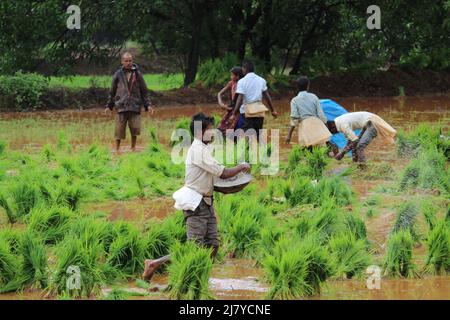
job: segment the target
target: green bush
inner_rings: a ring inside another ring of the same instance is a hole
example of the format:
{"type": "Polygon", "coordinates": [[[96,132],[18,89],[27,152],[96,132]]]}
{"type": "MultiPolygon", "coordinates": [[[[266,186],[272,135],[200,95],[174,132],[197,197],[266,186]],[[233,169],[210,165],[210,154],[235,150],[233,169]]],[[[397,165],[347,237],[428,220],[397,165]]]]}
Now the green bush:
{"type": "Polygon", "coordinates": [[[198,81],[205,87],[213,87],[218,85],[222,85],[226,84],[229,80],[229,72],[232,67],[238,64],[238,58],[233,54],[226,54],[223,58],[209,59],[202,63],[199,67],[197,77],[198,81]]]}
{"type": "Polygon", "coordinates": [[[29,74],[25,74],[21,72],[17,72],[14,76],[8,76],[6,75],[0,76],[0,109],[5,108],[19,110],[32,109],[36,109],[42,106],[41,96],[45,93],[49,85],[49,81],[43,76],[33,73],[29,74]]]}

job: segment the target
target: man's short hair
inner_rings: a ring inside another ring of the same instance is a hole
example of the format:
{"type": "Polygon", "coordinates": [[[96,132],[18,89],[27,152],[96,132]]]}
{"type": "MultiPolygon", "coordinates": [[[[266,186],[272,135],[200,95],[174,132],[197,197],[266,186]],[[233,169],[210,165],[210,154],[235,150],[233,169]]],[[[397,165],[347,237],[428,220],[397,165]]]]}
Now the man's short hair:
{"type": "Polygon", "coordinates": [[[126,51],[122,53],[121,57],[122,59],[126,57],[126,56],[130,56],[133,60],[134,58],[134,57],[132,53],[128,51],[126,51]]]}
{"type": "Polygon", "coordinates": [[[246,70],[247,73],[252,72],[254,72],[254,66],[253,62],[252,62],[248,60],[244,60],[242,63],[242,67],[246,70]]]}
{"type": "Polygon", "coordinates": [[[196,136],[196,132],[193,131],[197,128],[195,128],[195,122],[201,122],[201,126],[202,134],[203,134],[209,125],[214,125],[214,118],[212,117],[207,116],[203,113],[199,113],[195,115],[192,118],[190,125],[190,129],[191,133],[193,136],[194,137],[196,136]]]}
{"type": "Polygon", "coordinates": [[[296,81],[296,85],[298,90],[301,91],[306,91],[308,89],[310,82],[309,78],[305,76],[300,76],[296,81]]]}

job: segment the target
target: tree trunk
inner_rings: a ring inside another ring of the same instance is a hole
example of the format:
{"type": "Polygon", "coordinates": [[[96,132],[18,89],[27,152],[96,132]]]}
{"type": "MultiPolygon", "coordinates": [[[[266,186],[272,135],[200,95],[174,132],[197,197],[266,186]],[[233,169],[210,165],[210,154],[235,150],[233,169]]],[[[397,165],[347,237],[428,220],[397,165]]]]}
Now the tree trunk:
{"type": "Polygon", "coordinates": [[[195,1],[192,6],[192,12],[194,13],[192,16],[192,26],[191,37],[185,72],[184,83],[185,88],[195,81],[196,74],[198,69],[200,52],[200,44],[202,27],[204,12],[204,8],[202,5],[198,5],[195,1]]]}

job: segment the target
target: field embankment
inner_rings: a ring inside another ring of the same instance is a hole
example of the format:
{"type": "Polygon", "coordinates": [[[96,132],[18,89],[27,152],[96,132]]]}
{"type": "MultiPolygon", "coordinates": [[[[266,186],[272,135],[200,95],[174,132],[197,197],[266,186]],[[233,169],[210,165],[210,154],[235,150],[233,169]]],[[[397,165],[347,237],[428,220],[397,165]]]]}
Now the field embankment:
{"type": "MultiPolygon", "coordinates": [[[[408,70],[397,68],[392,68],[387,71],[378,71],[367,74],[351,71],[338,74],[318,76],[312,79],[311,90],[321,98],[360,96],[366,97],[375,96],[410,96],[446,93],[450,92],[450,71],[414,70],[408,70]]],[[[62,81],[52,80],[47,87],[32,88],[29,93],[22,87],[23,92],[6,88],[0,88],[0,110],[11,111],[30,110],[77,109],[85,109],[102,106],[106,103],[109,89],[104,75],[100,83],[92,83],[92,86],[86,85],[85,81],[79,86],[62,81]],[[19,99],[20,94],[26,97],[19,99]]],[[[149,81],[150,96],[152,103],[158,106],[209,103],[216,102],[219,85],[209,88],[204,88],[199,82],[194,86],[183,88],[176,88],[177,76],[173,76],[169,86],[149,81]]],[[[293,78],[287,77],[280,78],[274,77],[269,82],[271,86],[272,95],[275,99],[291,97],[295,94],[292,83],[293,78]]],[[[156,81],[159,77],[151,77],[156,81]]],[[[23,86],[29,85],[24,81],[23,86]]]]}

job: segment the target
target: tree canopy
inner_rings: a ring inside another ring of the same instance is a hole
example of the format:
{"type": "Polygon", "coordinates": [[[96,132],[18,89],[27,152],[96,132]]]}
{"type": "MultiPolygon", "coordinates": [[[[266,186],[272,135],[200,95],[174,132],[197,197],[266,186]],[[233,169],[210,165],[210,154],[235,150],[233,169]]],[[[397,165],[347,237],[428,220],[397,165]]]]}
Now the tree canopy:
{"type": "Polygon", "coordinates": [[[188,85],[195,81],[200,62],[213,58],[220,58],[228,54],[234,54],[239,61],[248,56],[258,62],[266,71],[319,74],[354,68],[371,70],[399,63],[416,68],[446,69],[450,64],[450,0],[425,1],[383,0],[376,2],[381,10],[381,30],[369,30],[365,24],[369,15],[366,11],[372,1],[332,0],[139,0],[132,1],[120,0],[65,1],[61,0],[36,1],[31,0],[1,0],[0,5],[0,73],[7,74],[18,71],[31,72],[38,70],[41,64],[51,65],[52,74],[71,74],[78,61],[87,60],[96,63],[105,58],[117,55],[127,41],[135,41],[154,54],[170,56],[184,73],[184,84],[188,85]],[[74,4],[81,8],[81,30],[71,30],[67,28],[67,7],[74,4]]]}

